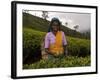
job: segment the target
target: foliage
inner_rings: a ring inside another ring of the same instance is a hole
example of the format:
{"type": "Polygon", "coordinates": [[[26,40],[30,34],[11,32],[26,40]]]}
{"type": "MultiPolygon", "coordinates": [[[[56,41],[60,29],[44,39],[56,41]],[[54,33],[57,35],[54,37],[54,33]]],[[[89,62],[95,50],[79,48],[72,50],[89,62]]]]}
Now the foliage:
{"type": "Polygon", "coordinates": [[[48,11],[42,11],[42,15],[43,19],[47,20],[48,16],[48,11]]]}
{"type": "Polygon", "coordinates": [[[32,28],[32,29],[44,32],[48,31],[49,21],[46,20],[38,17],[37,16],[26,13],[23,13],[23,27],[32,28]]]}
{"type": "Polygon", "coordinates": [[[68,37],[68,46],[67,46],[69,54],[75,56],[85,56],[90,55],[90,40],[83,39],[77,38],[68,37]]]}
{"type": "Polygon", "coordinates": [[[68,57],[65,57],[57,59],[44,60],[42,59],[39,61],[35,63],[31,64],[24,64],[23,69],[35,69],[48,68],[55,68],[68,67],[75,67],[86,66],[90,66],[90,61],[91,63],[90,56],[84,57],[70,56],[66,56],[68,57]]]}
{"type": "MultiPolygon", "coordinates": [[[[24,28],[23,31],[23,61],[25,61],[28,56],[33,56],[33,59],[37,59],[37,58],[39,55],[41,59],[41,52],[40,47],[41,49],[41,44],[46,34],[45,32],[37,31],[32,29],[26,28],[24,28]]],[[[66,38],[67,40],[68,46],[67,44],[68,53],[69,55],[74,56],[79,56],[84,57],[88,55],[90,55],[90,40],[83,39],[77,38],[75,38],[67,36],[66,38]]]]}
{"type": "Polygon", "coordinates": [[[39,31],[31,30],[33,29],[28,29],[24,28],[23,31],[23,60],[24,62],[26,58],[30,55],[31,56],[35,56],[35,57],[39,55],[40,54],[40,50],[41,42],[45,34],[45,33],[39,31]],[[36,52],[37,54],[35,54],[36,52]],[[37,52],[38,52],[39,53],[37,53],[37,52]]]}

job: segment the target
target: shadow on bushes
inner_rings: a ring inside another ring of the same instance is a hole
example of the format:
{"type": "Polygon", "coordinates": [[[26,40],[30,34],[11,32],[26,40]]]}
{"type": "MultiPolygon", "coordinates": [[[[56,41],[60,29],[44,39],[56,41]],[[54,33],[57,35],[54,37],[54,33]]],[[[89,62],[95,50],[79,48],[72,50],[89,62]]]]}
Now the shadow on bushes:
{"type": "Polygon", "coordinates": [[[37,48],[33,51],[32,49],[25,49],[23,50],[23,53],[25,53],[23,54],[23,64],[31,64],[35,62],[40,61],[41,58],[41,51],[40,48],[37,48]],[[27,55],[24,55],[24,54],[27,54],[27,55]],[[28,54],[27,54],[28,53],[28,54]]]}

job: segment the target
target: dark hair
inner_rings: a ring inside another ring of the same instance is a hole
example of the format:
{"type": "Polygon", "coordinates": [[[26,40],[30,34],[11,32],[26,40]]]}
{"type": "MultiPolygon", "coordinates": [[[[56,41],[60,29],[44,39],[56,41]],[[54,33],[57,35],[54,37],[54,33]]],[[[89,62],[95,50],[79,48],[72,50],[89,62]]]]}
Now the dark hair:
{"type": "Polygon", "coordinates": [[[58,18],[54,18],[56,17],[52,18],[52,19],[49,26],[48,32],[52,31],[52,26],[55,21],[58,25],[59,27],[59,31],[60,29],[61,23],[58,18]]]}

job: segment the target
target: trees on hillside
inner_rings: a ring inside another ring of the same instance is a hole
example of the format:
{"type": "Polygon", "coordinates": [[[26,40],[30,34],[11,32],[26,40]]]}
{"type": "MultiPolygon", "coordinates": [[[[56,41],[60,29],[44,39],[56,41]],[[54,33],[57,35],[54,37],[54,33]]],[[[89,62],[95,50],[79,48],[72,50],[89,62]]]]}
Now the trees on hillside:
{"type": "Polygon", "coordinates": [[[43,19],[47,20],[48,16],[48,11],[42,11],[42,15],[43,19]]]}
{"type": "Polygon", "coordinates": [[[76,32],[79,27],[79,25],[75,25],[74,28],[76,32]]]}

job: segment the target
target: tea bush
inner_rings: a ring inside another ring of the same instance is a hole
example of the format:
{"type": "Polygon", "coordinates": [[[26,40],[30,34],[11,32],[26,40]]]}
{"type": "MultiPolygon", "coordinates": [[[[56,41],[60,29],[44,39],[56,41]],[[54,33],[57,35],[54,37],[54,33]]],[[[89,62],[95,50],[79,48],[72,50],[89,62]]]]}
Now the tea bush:
{"type": "Polygon", "coordinates": [[[34,56],[34,58],[38,58],[37,57],[40,53],[40,48],[41,44],[40,46],[42,40],[45,35],[45,33],[44,33],[30,29],[26,28],[24,28],[23,31],[23,61],[25,61],[28,56],[34,56]]]}
{"type": "MultiPolygon", "coordinates": [[[[26,60],[28,56],[33,56],[33,59],[37,59],[39,54],[41,57],[41,50],[40,49],[41,43],[46,34],[45,32],[37,31],[32,29],[26,28],[24,28],[23,31],[23,61],[25,61],[26,60]]],[[[67,41],[68,45],[67,44],[68,53],[69,55],[74,56],[80,56],[84,57],[88,55],[90,55],[90,40],[83,39],[70,37],[68,36],[66,36],[67,41]]]]}
{"type": "Polygon", "coordinates": [[[23,69],[35,69],[48,68],[55,68],[68,67],[77,67],[86,66],[90,66],[91,60],[90,61],[90,56],[84,57],[70,56],[66,56],[68,57],[64,57],[61,59],[62,58],[56,59],[44,60],[42,59],[38,62],[31,64],[24,64],[23,69]]]}
{"type": "Polygon", "coordinates": [[[78,56],[85,56],[90,55],[90,40],[83,39],[77,38],[68,37],[68,47],[67,45],[69,55],[78,56]]]}

